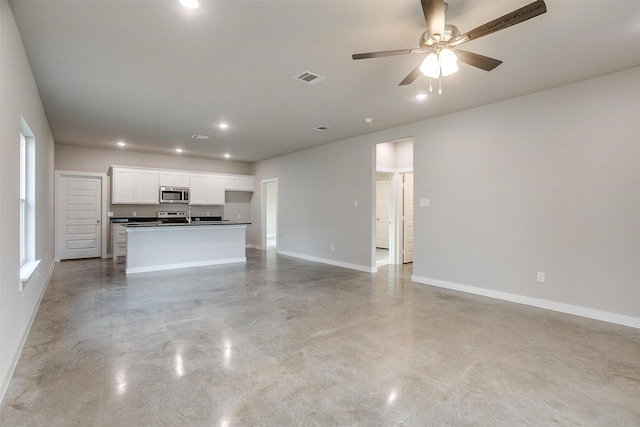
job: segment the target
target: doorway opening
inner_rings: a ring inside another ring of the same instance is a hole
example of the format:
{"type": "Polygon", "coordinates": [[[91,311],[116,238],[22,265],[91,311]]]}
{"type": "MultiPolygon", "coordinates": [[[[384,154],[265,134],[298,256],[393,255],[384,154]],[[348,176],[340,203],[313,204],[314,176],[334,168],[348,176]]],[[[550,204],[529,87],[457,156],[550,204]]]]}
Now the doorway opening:
{"type": "Polygon", "coordinates": [[[376,160],[374,218],[374,243],[373,254],[376,268],[387,264],[401,265],[413,262],[413,138],[409,137],[376,145],[376,160]]]}
{"type": "Polygon", "coordinates": [[[277,177],[272,179],[262,180],[262,243],[261,245],[263,249],[276,249],[277,251],[278,245],[277,237],[278,231],[278,218],[278,181],[277,177]]]}

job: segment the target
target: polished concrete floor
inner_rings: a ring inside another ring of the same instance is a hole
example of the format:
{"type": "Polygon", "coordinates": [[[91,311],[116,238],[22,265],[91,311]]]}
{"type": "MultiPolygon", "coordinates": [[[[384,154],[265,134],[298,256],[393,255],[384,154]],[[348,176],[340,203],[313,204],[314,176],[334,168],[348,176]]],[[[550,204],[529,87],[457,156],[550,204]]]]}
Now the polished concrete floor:
{"type": "Polygon", "coordinates": [[[378,426],[448,426],[469,425],[500,426],[571,425],[640,426],[640,330],[411,283],[409,267],[386,266],[373,275],[249,249],[247,263],[125,276],[123,263],[95,260],[57,263],[0,411],[0,426],[322,426],[345,425],[378,426]]]}

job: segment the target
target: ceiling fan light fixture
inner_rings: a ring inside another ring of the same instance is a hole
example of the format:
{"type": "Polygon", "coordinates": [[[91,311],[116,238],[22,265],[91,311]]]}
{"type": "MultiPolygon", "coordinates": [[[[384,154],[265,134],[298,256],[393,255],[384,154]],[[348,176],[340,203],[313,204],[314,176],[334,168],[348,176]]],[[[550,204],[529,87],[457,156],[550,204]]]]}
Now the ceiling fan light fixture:
{"type": "Polygon", "coordinates": [[[458,71],[459,68],[457,64],[457,56],[452,50],[444,48],[439,54],[438,58],[442,76],[448,76],[458,71]]]}
{"type": "Polygon", "coordinates": [[[201,4],[200,1],[201,0],[179,0],[179,3],[183,6],[190,9],[195,9],[199,8],[201,4]]]}
{"type": "Polygon", "coordinates": [[[433,78],[438,78],[440,75],[440,65],[438,60],[438,56],[432,51],[423,61],[420,67],[420,71],[426,76],[433,78]]]}

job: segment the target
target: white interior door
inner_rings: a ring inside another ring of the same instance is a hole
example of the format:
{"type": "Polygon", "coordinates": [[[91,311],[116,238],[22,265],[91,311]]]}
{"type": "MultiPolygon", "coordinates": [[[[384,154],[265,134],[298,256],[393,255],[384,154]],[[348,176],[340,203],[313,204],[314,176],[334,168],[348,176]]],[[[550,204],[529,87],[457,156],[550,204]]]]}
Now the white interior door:
{"type": "Polygon", "coordinates": [[[413,173],[405,173],[403,176],[403,263],[409,263],[413,262],[414,223],[413,222],[414,213],[413,180],[413,173]]]}
{"type": "Polygon", "coordinates": [[[263,226],[262,231],[262,248],[265,249],[269,247],[278,247],[277,238],[278,233],[277,228],[278,221],[277,217],[278,213],[278,182],[277,178],[262,180],[262,222],[263,226]]]}
{"type": "Polygon", "coordinates": [[[390,201],[390,190],[389,181],[376,181],[376,247],[388,249],[389,247],[389,223],[390,201]]]}
{"type": "Polygon", "coordinates": [[[102,181],[100,177],[63,175],[60,178],[57,198],[59,207],[58,228],[58,235],[61,240],[58,246],[60,259],[70,259],[96,257],[100,257],[102,249],[102,226],[101,222],[102,210],[102,181]]]}
{"type": "Polygon", "coordinates": [[[275,247],[277,244],[277,190],[278,192],[277,182],[273,181],[267,183],[265,187],[267,191],[266,198],[266,229],[267,247],[275,247]]]}

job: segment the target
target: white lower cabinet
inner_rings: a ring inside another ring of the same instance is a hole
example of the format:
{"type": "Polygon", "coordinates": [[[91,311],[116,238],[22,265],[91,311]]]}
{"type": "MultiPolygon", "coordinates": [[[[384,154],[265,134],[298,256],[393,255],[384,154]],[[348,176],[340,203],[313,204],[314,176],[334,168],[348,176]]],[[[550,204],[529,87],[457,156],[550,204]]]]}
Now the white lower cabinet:
{"type": "Polygon", "coordinates": [[[118,257],[124,256],[126,255],[127,241],[127,236],[126,227],[122,224],[116,223],[112,223],[112,255],[113,261],[116,261],[118,257]]]}
{"type": "Polygon", "coordinates": [[[191,174],[190,191],[190,205],[224,205],[225,201],[225,194],[224,177],[220,175],[202,174],[191,174]]]}

